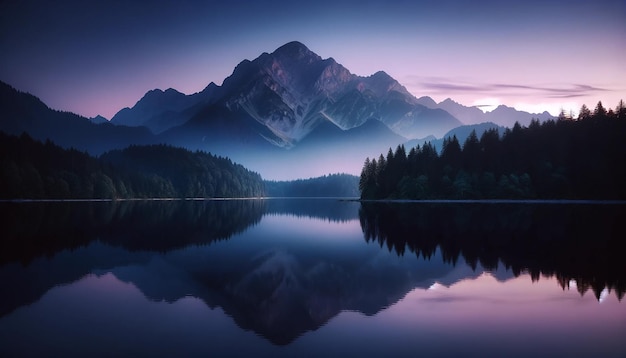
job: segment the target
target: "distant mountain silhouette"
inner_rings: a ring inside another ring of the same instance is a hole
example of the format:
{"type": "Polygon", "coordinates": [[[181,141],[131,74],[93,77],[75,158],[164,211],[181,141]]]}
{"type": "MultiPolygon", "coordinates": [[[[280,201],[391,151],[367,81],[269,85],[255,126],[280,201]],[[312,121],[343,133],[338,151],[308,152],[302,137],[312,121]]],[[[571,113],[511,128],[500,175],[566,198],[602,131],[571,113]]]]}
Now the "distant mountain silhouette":
{"type": "Polygon", "coordinates": [[[418,103],[433,109],[442,109],[459,119],[463,123],[468,125],[486,122],[492,122],[500,126],[511,127],[517,122],[526,126],[530,123],[533,118],[542,121],[555,118],[547,112],[539,113],[530,113],[522,111],[503,105],[501,105],[492,111],[484,112],[476,106],[465,106],[456,102],[449,98],[437,104],[431,97],[424,96],[418,99],[418,103]]]}
{"type": "Polygon", "coordinates": [[[143,126],[147,127],[154,133],[159,133],[170,128],[180,125],[187,121],[197,110],[199,106],[209,103],[217,90],[218,86],[211,82],[203,91],[190,95],[185,95],[171,88],[164,91],[157,89],[148,92],[131,108],[125,108],[116,113],[110,122],[114,124],[132,126],[143,126]]]}
{"type": "Polygon", "coordinates": [[[107,123],[110,121],[104,117],[100,115],[96,115],[98,116],[90,118],[89,119],[92,123],[97,124],[107,123]]]}
{"type": "Polygon", "coordinates": [[[29,94],[20,92],[7,84],[0,82],[0,130],[10,134],[19,135],[25,131],[33,138],[41,140],[51,139],[56,143],[65,147],[73,147],[80,150],[88,151],[94,154],[99,154],[108,150],[127,146],[131,144],[147,144],[155,142],[155,137],[144,127],[133,128],[124,126],[116,126],[109,123],[94,124],[91,120],[69,112],[62,112],[51,109],[36,97],[29,94]]]}

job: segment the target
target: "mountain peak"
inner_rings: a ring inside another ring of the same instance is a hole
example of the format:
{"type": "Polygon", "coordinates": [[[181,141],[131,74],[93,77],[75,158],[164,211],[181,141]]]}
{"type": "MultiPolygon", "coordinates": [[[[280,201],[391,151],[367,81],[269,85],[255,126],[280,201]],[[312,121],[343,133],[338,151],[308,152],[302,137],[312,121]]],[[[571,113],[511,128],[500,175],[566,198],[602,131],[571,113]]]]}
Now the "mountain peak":
{"type": "Polygon", "coordinates": [[[389,80],[389,79],[393,80],[393,78],[386,73],[387,72],[380,70],[382,71],[378,71],[369,77],[374,78],[385,79],[389,80]]]}
{"type": "Polygon", "coordinates": [[[274,51],[274,55],[281,55],[294,56],[308,54],[312,53],[305,45],[298,41],[294,41],[284,44],[274,51]]]}
{"type": "Polygon", "coordinates": [[[459,104],[459,103],[455,101],[448,97],[449,98],[447,98],[441,102],[439,103],[442,104],[448,104],[446,103],[453,104],[459,104]]]}
{"type": "Polygon", "coordinates": [[[437,108],[437,104],[431,97],[427,96],[423,96],[419,98],[418,97],[417,103],[418,103],[432,109],[433,108],[437,108]]]}
{"type": "Polygon", "coordinates": [[[219,87],[213,82],[210,82],[201,92],[213,90],[219,87]]]}
{"type": "Polygon", "coordinates": [[[162,101],[165,98],[173,98],[184,97],[185,95],[178,91],[172,88],[169,88],[164,91],[160,89],[154,89],[149,91],[144,95],[142,99],[135,104],[135,106],[145,104],[146,101],[151,103],[155,101],[158,102],[162,101]]]}
{"type": "Polygon", "coordinates": [[[110,121],[104,117],[100,115],[98,115],[96,116],[88,119],[93,123],[96,124],[107,123],[110,121]]]}
{"type": "Polygon", "coordinates": [[[296,41],[292,41],[283,45],[276,49],[273,53],[269,54],[269,58],[277,59],[282,60],[287,59],[290,61],[305,62],[318,61],[322,58],[316,54],[300,42],[296,41]]]}

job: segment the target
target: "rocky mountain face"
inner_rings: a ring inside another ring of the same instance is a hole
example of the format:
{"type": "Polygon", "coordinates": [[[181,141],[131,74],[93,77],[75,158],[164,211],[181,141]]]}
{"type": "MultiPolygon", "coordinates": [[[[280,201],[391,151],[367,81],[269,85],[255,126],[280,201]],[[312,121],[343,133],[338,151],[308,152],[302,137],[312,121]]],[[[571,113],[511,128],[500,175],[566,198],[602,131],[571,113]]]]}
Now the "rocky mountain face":
{"type": "Polygon", "coordinates": [[[253,61],[243,61],[224,83],[222,101],[230,110],[242,110],[252,118],[270,129],[282,146],[290,147],[302,140],[322,123],[329,122],[344,131],[363,125],[367,120],[376,119],[386,124],[392,131],[403,136],[417,137],[423,134],[431,134],[433,130],[440,134],[462,123],[443,111],[430,109],[417,103],[416,99],[400,84],[384,72],[379,72],[369,77],[360,77],[353,74],[333,59],[322,59],[299,42],[292,42],[281,47],[271,54],[265,53],[253,61]]]}
{"type": "Polygon", "coordinates": [[[202,92],[187,96],[173,89],[149,91],[133,108],[124,108],[112,118],[112,123],[133,126],[145,126],[158,133],[189,121],[210,121],[218,108],[232,116],[256,121],[270,132],[263,134],[271,143],[280,147],[291,148],[310,134],[321,123],[329,122],[343,131],[360,126],[370,119],[379,120],[396,133],[406,137],[418,137],[430,134],[440,135],[461,123],[450,114],[439,109],[431,109],[418,103],[415,97],[396,81],[384,72],[378,72],[368,77],[357,76],[331,58],[323,59],[299,42],[291,42],[270,53],[264,53],[252,61],[243,60],[220,87],[212,83],[202,92]]]}

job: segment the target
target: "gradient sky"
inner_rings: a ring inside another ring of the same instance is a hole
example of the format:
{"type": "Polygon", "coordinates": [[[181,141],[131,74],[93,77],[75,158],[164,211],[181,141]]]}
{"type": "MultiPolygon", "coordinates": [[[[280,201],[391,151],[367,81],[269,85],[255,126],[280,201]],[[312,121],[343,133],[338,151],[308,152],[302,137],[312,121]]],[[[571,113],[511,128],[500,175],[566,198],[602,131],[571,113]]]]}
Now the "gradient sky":
{"type": "Polygon", "coordinates": [[[18,89],[38,96],[52,108],[75,112],[89,117],[101,114],[110,119],[120,108],[134,105],[148,90],[173,88],[188,94],[200,91],[211,82],[221,84],[241,60],[255,58],[263,52],[271,52],[286,42],[298,39],[323,58],[332,57],[356,74],[366,76],[383,69],[418,97],[428,95],[439,101],[449,97],[465,105],[504,104],[535,112],[547,110],[556,115],[561,107],[576,110],[584,103],[593,108],[600,99],[608,107],[614,108],[619,100],[626,98],[626,0],[570,1],[479,1],[442,0],[424,1],[372,1],[316,0],[308,4],[300,1],[197,1],[187,0],[117,1],[54,1],[0,0],[0,79],[18,89]]]}

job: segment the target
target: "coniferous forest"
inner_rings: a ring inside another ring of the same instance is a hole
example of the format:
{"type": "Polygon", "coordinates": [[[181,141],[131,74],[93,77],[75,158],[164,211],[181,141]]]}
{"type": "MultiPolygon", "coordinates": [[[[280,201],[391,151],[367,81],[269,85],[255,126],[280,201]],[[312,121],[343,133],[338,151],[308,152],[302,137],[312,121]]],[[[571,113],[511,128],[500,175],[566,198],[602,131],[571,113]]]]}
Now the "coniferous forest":
{"type": "Polygon", "coordinates": [[[478,137],[474,131],[462,145],[455,136],[445,139],[441,153],[429,143],[409,149],[408,154],[404,146],[398,146],[394,152],[391,147],[385,157],[382,153],[378,158],[366,159],[360,176],[359,187],[363,199],[626,199],[626,107],[621,100],[615,111],[605,109],[600,101],[592,112],[584,104],[577,119],[571,118],[562,113],[557,120],[551,120],[541,123],[535,119],[525,128],[517,123],[501,136],[497,130],[488,130],[478,137]]]}
{"type": "Polygon", "coordinates": [[[291,181],[265,181],[267,196],[274,197],[359,197],[358,186],[359,177],[347,174],[331,174],[315,178],[295,180],[291,181]]]}
{"type": "Polygon", "coordinates": [[[132,146],[125,149],[108,152],[97,158],[73,149],[64,149],[49,141],[42,143],[25,134],[18,137],[0,133],[0,199],[95,199],[189,197],[252,197],[265,195],[264,184],[259,174],[252,172],[228,159],[198,151],[194,152],[165,145],[132,146]]]}

